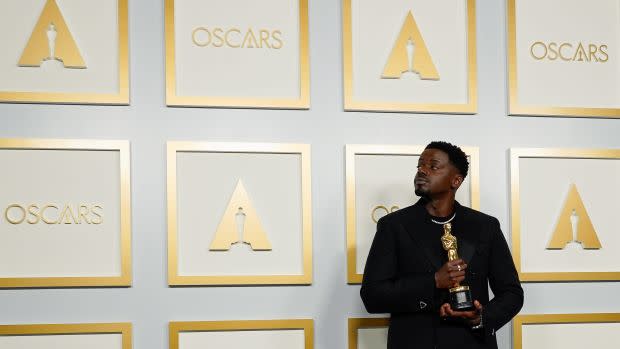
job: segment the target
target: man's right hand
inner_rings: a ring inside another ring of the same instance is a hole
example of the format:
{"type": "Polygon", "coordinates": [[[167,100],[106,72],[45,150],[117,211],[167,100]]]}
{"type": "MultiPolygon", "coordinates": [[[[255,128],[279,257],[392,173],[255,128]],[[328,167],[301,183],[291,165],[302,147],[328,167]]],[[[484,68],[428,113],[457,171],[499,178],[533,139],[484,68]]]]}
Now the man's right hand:
{"type": "Polygon", "coordinates": [[[436,288],[445,289],[454,287],[465,279],[465,271],[467,266],[462,259],[458,259],[453,261],[449,261],[442,266],[435,274],[435,280],[436,288]]]}

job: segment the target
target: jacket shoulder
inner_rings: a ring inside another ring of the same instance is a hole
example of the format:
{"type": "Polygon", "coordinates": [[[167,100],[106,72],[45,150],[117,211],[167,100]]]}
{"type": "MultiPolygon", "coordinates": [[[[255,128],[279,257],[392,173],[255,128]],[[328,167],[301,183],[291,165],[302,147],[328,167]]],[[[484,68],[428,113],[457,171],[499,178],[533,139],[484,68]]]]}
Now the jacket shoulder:
{"type": "Polygon", "coordinates": [[[409,206],[390,213],[380,218],[377,223],[383,225],[390,225],[394,224],[401,223],[407,218],[405,217],[411,217],[411,215],[417,214],[419,210],[418,206],[414,204],[409,206]]]}
{"type": "Polygon", "coordinates": [[[468,218],[478,223],[484,224],[488,224],[495,223],[499,224],[499,222],[497,218],[474,209],[468,207],[462,206],[463,212],[468,218]]]}

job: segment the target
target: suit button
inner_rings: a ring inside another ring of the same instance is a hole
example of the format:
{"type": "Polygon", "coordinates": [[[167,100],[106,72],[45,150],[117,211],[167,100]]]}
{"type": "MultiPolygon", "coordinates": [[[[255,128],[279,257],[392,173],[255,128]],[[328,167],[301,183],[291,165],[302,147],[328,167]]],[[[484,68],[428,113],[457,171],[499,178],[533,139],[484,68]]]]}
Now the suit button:
{"type": "Polygon", "coordinates": [[[420,309],[424,309],[427,305],[425,302],[421,301],[419,303],[420,309]]]}

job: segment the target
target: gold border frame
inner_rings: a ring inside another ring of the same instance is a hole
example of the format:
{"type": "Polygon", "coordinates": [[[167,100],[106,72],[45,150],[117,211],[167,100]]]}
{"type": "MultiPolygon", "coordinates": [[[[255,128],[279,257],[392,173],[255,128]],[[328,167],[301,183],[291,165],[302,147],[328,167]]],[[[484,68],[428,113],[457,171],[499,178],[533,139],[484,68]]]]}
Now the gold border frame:
{"type": "Polygon", "coordinates": [[[548,314],[520,315],[516,316],[513,321],[513,349],[523,349],[522,344],[522,331],[523,325],[552,324],[564,324],[587,323],[611,323],[620,322],[620,313],[593,313],[589,314],[548,314]]]}
{"type": "MultiPolygon", "coordinates": [[[[367,144],[363,145],[355,144],[350,144],[346,146],[346,224],[347,246],[347,284],[359,284],[362,282],[363,274],[358,274],[356,267],[357,247],[356,242],[356,206],[355,202],[356,196],[355,185],[356,181],[355,172],[355,155],[407,155],[414,156],[419,155],[424,151],[424,146],[410,145],[375,145],[367,144]]],[[[470,168],[469,173],[470,177],[471,207],[478,210],[480,206],[479,191],[479,149],[476,147],[465,147],[460,148],[469,156],[470,168]]]]}
{"type": "Polygon", "coordinates": [[[173,321],[168,325],[169,337],[169,349],[179,349],[179,333],[184,332],[222,332],[251,331],[288,330],[304,330],[304,349],[313,349],[314,345],[314,321],[310,319],[289,319],[287,320],[247,320],[225,321],[173,321]]]}
{"type": "Polygon", "coordinates": [[[352,45],[352,0],[343,0],[343,62],[344,106],[345,111],[374,111],[397,112],[433,113],[473,114],[477,113],[477,70],[476,7],[476,0],[467,0],[467,48],[468,70],[468,103],[464,104],[442,104],[420,103],[379,102],[371,101],[358,101],[353,99],[353,68],[352,45]]]}
{"type": "Polygon", "coordinates": [[[348,318],[348,349],[358,349],[358,330],[360,329],[389,327],[390,318],[348,318]]]}
{"type": "Polygon", "coordinates": [[[304,330],[305,349],[313,349],[314,335],[314,329],[313,320],[309,319],[290,319],[286,320],[251,320],[229,321],[207,321],[185,322],[169,322],[169,349],[179,349],[179,333],[184,332],[221,332],[226,331],[279,330],[304,330]]]}
{"type": "Polygon", "coordinates": [[[548,106],[529,106],[520,104],[518,98],[517,66],[516,19],[516,0],[508,0],[507,6],[508,30],[508,56],[509,106],[509,115],[518,116],[535,116],[558,117],[583,117],[606,118],[620,118],[620,108],[596,108],[574,107],[548,106]]]}
{"type": "Polygon", "coordinates": [[[308,0],[299,0],[299,57],[300,61],[299,70],[300,75],[299,98],[292,99],[282,98],[254,98],[232,97],[186,96],[178,96],[176,92],[176,58],[174,0],[165,0],[165,45],[166,57],[165,61],[166,73],[166,105],[174,107],[210,107],[288,109],[310,109],[310,78],[309,45],[308,0]]]}
{"type": "Polygon", "coordinates": [[[310,285],[312,281],[312,228],[311,183],[311,150],[309,144],[248,143],[193,142],[169,141],[167,145],[167,183],[168,229],[168,280],[169,286],[235,285],[310,285]],[[254,153],[277,154],[300,154],[301,160],[302,232],[303,264],[303,274],[299,275],[240,275],[200,276],[178,276],[177,213],[177,152],[254,153]]]}
{"type": "Polygon", "coordinates": [[[73,287],[130,287],[132,282],[131,239],[131,185],[130,162],[130,145],[128,141],[106,140],[71,140],[49,139],[0,139],[0,150],[63,150],[86,151],[119,151],[120,185],[120,231],[121,275],[110,277],[43,277],[21,278],[0,278],[0,288],[50,288],[73,287]]]}
{"type": "Polygon", "coordinates": [[[519,277],[522,282],[561,281],[616,281],[620,280],[620,272],[522,272],[521,267],[521,258],[520,203],[519,160],[522,158],[563,158],[586,159],[613,159],[620,160],[620,150],[588,149],[545,148],[510,148],[511,197],[511,227],[513,258],[519,277]]]}
{"type": "Polygon", "coordinates": [[[118,93],[114,94],[98,93],[69,93],[47,92],[0,92],[0,103],[30,103],[53,104],[85,104],[108,105],[129,105],[130,100],[129,83],[129,61],[128,16],[128,0],[117,0],[118,6],[118,14],[119,32],[118,43],[119,55],[118,59],[119,69],[119,78],[118,93]]]}
{"type": "Polygon", "coordinates": [[[92,323],[90,324],[38,324],[16,325],[0,325],[0,336],[27,336],[50,335],[92,334],[122,334],[122,349],[132,349],[132,323],[92,323]]]}

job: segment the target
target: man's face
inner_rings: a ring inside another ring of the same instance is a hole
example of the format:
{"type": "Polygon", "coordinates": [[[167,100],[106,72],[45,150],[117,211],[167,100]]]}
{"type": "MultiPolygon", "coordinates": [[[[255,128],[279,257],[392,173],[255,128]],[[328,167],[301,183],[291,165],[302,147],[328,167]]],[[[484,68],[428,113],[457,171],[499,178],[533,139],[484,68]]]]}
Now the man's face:
{"type": "Polygon", "coordinates": [[[463,179],[454,165],[450,163],[448,155],[443,151],[436,149],[425,149],[421,155],[418,162],[417,170],[414,181],[415,191],[416,195],[427,198],[432,198],[444,195],[452,191],[456,191],[460,185],[463,179]]]}

